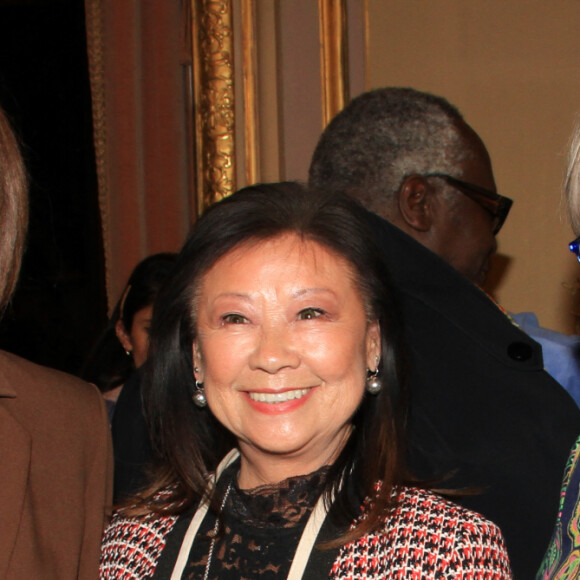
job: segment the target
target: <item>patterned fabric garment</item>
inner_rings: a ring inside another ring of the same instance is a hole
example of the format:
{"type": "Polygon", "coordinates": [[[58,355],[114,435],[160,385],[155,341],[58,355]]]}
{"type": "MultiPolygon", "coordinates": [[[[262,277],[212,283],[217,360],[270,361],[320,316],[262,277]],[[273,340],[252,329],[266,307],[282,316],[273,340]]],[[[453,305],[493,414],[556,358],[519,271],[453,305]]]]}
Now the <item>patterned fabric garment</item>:
{"type": "Polygon", "coordinates": [[[165,544],[167,535],[174,527],[177,517],[161,517],[147,516],[143,518],[125,518],[115,515],[111,524],[107,529],[103,541],[101,553],[100,578],[104,580],[112,579],[135,580],[147,579],[153,576],[158,561],[165,544]]]}
{"type": "Polygon", "coordinates": [[[567,580],[580,578],[580,437],[573,446],[565,471],[562,487],[558,517],[552,539],[537,576],[537,580],[567,580]]]}
{"type": "MultiPolygon", "coordinates": [[[[343,547],[334,563],[324,575],[316,574],[317,579],[325,576],[332,579],[365,580],[401,579],[418,580],[506,580],[511,578],[510,566],[501,533],[496,526],[477,514],[454,504],[428,491],[404,487],[397,492],[401,504],[388,518],[382,532],[366,536],[343,547]]],[[[101,566],[101,579],[144,580],[152,577],[168,534],[174,525],[175,518],[166,517],[160,518],[128,519],[116,515],[106,532],[103,544],[101,566]]],[[[313,579],[307,568],[304,578],[313,579]]]]}
{"type": "Polygon", "coordinates": [[[397,496],[400,504],[393,515],[388,518],[383,532],[368,535],[343,547],[331,570],[330,578],[345,580],[356,580],[407,579],[502,580],[512,578],[509,561],[501,533],[495,525],[474,512],[467,510],[432,493],[414,488],[403,488],[397,496]]]}

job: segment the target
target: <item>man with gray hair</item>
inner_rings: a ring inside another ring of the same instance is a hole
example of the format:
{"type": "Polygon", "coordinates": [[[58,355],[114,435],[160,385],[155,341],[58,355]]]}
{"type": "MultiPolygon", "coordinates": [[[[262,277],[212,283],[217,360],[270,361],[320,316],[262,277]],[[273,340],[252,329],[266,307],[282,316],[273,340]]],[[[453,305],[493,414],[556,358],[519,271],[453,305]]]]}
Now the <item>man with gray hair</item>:
{"type": "Polygon", "coordinates": [[[441,97],[407,88],[382,88],[360,95],[332,120],[320,138],[311,163],[309,178],[312,187],[346,192],[363,202],[400,292],[411,356],[411,407],[408,421],[409,461],[414,474],[445,488],[463,490],[457,501],[498,523],[504,534],[516,579],[533,578],[550,538],[557,512],[560,480],[570,448],[580,429],[580,411],[565,390],[544,370],[541,346],[520,330],[480,288],[489,269],[489,260],[497,246],[495,237],[506,218],[512,202],[496,192],[490,159],[483,142],[453,106],[441,97]]]}

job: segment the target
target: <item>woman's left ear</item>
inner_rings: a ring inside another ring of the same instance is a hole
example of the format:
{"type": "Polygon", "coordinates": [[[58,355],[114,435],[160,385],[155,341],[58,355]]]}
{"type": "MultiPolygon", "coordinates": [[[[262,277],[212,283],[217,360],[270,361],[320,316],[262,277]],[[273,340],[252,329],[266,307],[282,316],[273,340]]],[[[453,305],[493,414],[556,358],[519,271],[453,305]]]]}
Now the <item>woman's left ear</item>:
{"type": "Polygon", "coordinates": [[[130,337],[126,330],[124,325],[122,321],[118,320],[115,325],[115,332],[118,339],[122,347],[125,351],[128,356],[132,353],[133,349],[133,345],[130,337]]]}
{"type": "Polygon", "coordinates": [[[368,326],[366,340],[367,368],[372,371],[377,370],[381,355],[381,341],[380,326],[378,322],[373,322],[368,326]]]}

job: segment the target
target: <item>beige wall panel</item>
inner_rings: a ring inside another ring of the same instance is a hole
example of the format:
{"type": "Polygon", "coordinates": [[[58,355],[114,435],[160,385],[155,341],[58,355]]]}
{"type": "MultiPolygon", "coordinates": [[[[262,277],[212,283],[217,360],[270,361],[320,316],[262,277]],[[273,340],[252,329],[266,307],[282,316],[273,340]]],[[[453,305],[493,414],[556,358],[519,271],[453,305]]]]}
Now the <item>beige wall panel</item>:
{"type": "Polygon", "coordinates": [[[278,109],[277,64],[277,45],[276,41],[277,25],[276,7],[277,3],[272,0],[261,0],[257,5],[257,53],[259,75],[258,93],[260,164],[260,180],[265,181],[277,181],[280,177],[279,124],[278,109]]]}
{"type": "Polygon", "coordinates": [[[306,179],[310,158],[322,128],[322,117],[319,27],[318,3],[313,0],[292,0],[279,2],[278,25],[278,92],[280,116],[279,136],[281,144],[280,179],[306,179]]]}
{"type": "Polygon", "coordinates": [[[369,83],[371,87],[391,85],[409,86],[443,95],[458,107],[487,144],[493,163],[498,190],[515,200],[512,212],[498,238],[499,252],[490,281],[494,294],[505,307],[514,312],[534,311],[543,325],[567,333],[574,331],[578,319],[571,290],[580,278],[580,267],[567,250],[567,242],[574,236],[560,209],[560,189],[565,163],[566,146],[580,103],[580,5],[577,0],[468,0],[368,0],[369,18],[369,83]]]}
{"type": "MultiPolygon", "coordinates": [[[[243,4],[252,4],[255,16],[254,25],[256,96],[256,129],[257,173],[259,181],[274,181],[282,179],[306,180],[310,159],[323,127],[323,84],[321,44],[326,33],[321,34],[320,3],[315,0],[235,0],[234,5],[236,13],[243,4]]],[[[348,51],[344,73],[348,76],[346,83],[353,95],[364,91],[366,81],[365,4],[364,0],[345,0],[345,7],[348,51]]],[[[244,74],[244,59],[236,55],[236,148],[243,148],[244,118],[245,96],[242,88],[242,78],[244,74]]],[[[239,151],[236,159],[242,166],[238,168],[239,186],[247,183],[243,175],[246,151],[239,151]]],[[[236,50],[242,52],[240,16],[238,18],[236,50]]],[[[331,75],[327,80],[330,86],[335,86],[338,80],[331,75]]],[[[330,2],[329,7],[338,11],[341,2],[330,2]]]]}
{"type": "Polygon", "coordinates": [[[366,29],[367,23],[366,18],[368,13],[366,0],[347,0],[348,54],[348,80],[351,98],[356,96],[366,90],[368,82],[366,60],[367,56],[366,29]]]}

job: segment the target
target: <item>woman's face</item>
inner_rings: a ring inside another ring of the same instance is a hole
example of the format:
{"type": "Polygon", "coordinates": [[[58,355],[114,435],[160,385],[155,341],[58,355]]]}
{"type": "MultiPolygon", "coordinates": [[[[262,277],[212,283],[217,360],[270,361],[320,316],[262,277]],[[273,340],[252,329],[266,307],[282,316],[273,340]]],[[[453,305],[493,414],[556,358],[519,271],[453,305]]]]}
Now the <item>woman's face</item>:
{"type": "Polygon", "coordinates": [[[242,456],[239,484],[245,488],[311,472],[334,459],[350,433],[351,418],[363,398],[367,368],[375,369],[380,352],[380,336],[378,323],[368,323],[362,298],[354,282],[354,272],[346,260],[315,242],[302,240],[294,234],[287,234],[265,241],[242,245],[218,260],[202,279],[197,302],[197,340],[193,346],[197,380],[203,382],[210,410],[238,439],[242,456]]]}
{"type": "Polygon", "coordinates": [[[130,332],[127,332],[122,321],[118,321],[116,327],[116,334],[124,349],[132,354],[136,369],[143,365],[147,358],[149,343],[149,331],[151,323],[153,305],[150,305],[136,312],[132,322],[130,332]]]}

